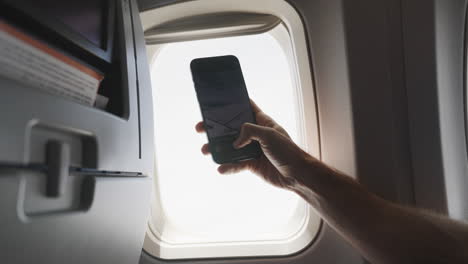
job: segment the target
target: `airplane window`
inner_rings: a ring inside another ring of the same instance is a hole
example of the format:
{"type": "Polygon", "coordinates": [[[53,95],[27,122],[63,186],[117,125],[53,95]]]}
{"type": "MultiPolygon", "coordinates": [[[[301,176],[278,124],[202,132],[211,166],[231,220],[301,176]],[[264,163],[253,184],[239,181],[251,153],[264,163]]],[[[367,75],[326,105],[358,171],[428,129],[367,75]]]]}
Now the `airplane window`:
{"type": "MultiPolygon", "coordinates": [[[[226,55],[235,55],[239,59],[249,95],[262,109],[282,125],[298,145],[304,145],[303,127],[298,100],[299,96],[291,74],[290,64],[286,54],[276,39],[268,33],[253,35],[173,43],[164,45],[153,60],[151,70],[151,76],[153,84],[155,127],[155,148],[156,152],[154,200],[149,228],[151,235],[155,240],[158,256],[164,258],[181,258],[243,256],[290,254],[286,247],[282,250],[259,250],[256,246],[264,244],[283,244],[300,236],[307,230],[308,223],[317,217],[303,200],[294,193],[275,188],[249,172],[229,175],[220,175],[217,171],[217,166],[209,156],[203,156],[199,148],[208,141],[206,135],[196,133],[194,129],[195,124],[202,119],[190,71],[190,63],[193,58],[226,55]]],[[[311,234],[308,242],[310,242],[315,234],[311,234]]],[[[287,35],[287,30],[283,28],[283,33],[287,35]]],[[[145,247],[149,247],[146,240],[145,247]]]]}

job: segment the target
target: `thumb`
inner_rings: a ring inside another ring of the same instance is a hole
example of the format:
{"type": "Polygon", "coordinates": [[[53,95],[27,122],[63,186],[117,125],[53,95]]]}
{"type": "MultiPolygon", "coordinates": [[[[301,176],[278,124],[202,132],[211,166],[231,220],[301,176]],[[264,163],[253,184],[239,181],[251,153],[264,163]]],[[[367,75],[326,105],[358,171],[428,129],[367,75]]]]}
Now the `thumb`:
{"type": "Polygon", "coordinates": [[[239,136],[233,143],[234,148],[241,148],[249,144],[254,140],[259,142],[260,144],[265,145],[266,137],[270,129],[270,128],[265,127],[250,123],[245,123],[242,127],[239,136]]]}

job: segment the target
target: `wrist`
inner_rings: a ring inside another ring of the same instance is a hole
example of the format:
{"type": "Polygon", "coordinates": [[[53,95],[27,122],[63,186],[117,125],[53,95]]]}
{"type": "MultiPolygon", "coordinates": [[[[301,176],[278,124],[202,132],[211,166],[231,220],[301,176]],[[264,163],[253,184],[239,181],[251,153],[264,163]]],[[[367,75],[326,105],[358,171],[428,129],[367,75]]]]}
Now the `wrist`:
{"type": "Polygon", "coordinates": [[[302,190],[305,187],[310,186],[311,176],[312,178],[320,163],[320,161],[316,159],[307,153],[304,152],[298,160],[297,158],[297,163],[294,167],[295,169],[292,176],[294,179],[292,189],[294,191],[302,190]]]}
{"type": "Polygon", "coordinates": [[[303,197],[314,198],[314,199],[327,197],[332,193],[337,184],[338,172],[332,169],[319,160],[306,153],[300,160],[300,165],[297,166],[298,170],[294,174],[295,183],[292,190],[303,197]]]}

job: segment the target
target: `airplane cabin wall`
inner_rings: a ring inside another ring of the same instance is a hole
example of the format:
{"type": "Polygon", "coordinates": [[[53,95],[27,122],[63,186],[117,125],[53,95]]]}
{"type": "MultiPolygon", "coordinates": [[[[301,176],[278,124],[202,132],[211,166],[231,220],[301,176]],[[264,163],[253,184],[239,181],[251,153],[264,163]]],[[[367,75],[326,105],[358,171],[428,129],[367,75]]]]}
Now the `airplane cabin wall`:
{"type": "Polygon", "coordinates": [[[462,220],[468,220],[468,192],[465,190],[468,185],[467,149],[466,112],[466,52],[466,16],[468,1],[439,1],[436,2],[437,11],[436,15],[437,23],[437,64],[439,96],[441,130],[442,138],[442,148],[444,167],[444,177],[446,189],[448,213],[451,217],[462,220]]]}
{"type": "Polygon", "coordinates": [[[405,50],[406,84],[408,97],[411,150],[413,163],[414,191],[416,204],[421,207],[443,212],[448,212],[453,218],[468,220],[468,195],[465,190],[468,185],[465,127],[465,88],[464,79],[466,70],[464,66],[465,48],[465,20],[467,0],[446,1],[440,0],[426,1],[418,0],[416,1],[403,1],[404,11],[404,28],[405,50]]]}
{"type": "Polygon", "coordinates": [[[468,195],[464,189],[468,185],[465,123],[465,37],[467,0],[446,1],[440,0],[425,1],[367,0],[341,1],[344,33],[343,43],[332,43],[341,39],[326,37],[338,33],[322,23],[329,15],[323,7],[332,4],[328,2],[319,7],[316,1],[297,1],[291,1],[303,15],[309,34],[312,67],[314,72],[319,117],[322,160],[335,167],[357,177],[359,181],[375,193],[389,200],[449,214],[455,218],[468,220],[468,195]]]}
{"type": "MultiPolygon", "coordinates": [[[[467,186],[464,114],[463,74],[464,38],[466,0],[416,0],[412,1],[392,0],[287,0],[302,17],[308,36],[320,127],[321,158],[328,164],[355,177],[375,193],[389,200],[443,212],[450,212],[453,217],[468,219],[467,196],[462,187],[467,186]]],[[[274,258],[174,261],[170,263],[314,263],[364,263],[355,251],[329,227],[325,223],[316,241],[306,250],[287,258],[274,258]]],[[[172,0],[140,0],[140,11],[182,1],[172,0]]],[[[140,263],[166,263],[143,253],[140,263]]]]}

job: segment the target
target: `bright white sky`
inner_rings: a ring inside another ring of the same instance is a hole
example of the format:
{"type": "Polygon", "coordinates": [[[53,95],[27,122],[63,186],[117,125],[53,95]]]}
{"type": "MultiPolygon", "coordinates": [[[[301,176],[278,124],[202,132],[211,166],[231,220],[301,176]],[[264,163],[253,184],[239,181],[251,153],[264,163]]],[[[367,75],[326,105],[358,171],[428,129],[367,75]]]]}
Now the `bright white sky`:
{"type": "Polygon", "coordinates": [[[200,151],[201,145],[207,142],[206,135],[197,134],[194,129],[195,124],[202,119],[191,76],[189,64],[193,58],[226,55],[237,55],[241,65],[250,97],[267,113],[285,127],[294,140],[298,140],[297,117],[294,106],[295,98],[287,60],[281,48],[274,38],[266,33],[258,35],[177,43],[165,46],[153,64],[151,71],[154,90],[156,155],[156,197],[160,198],[161,214],[153,212],[157,219],[154,225],[164,241],[176,244],[187,243],[234,242],[285,239],[299,230],[306,216],[306,205],[297,195],[272,187],[256,176],[248,172],[231,175],[219,175],[216,170],[217,166],[209,156],[203,156],[200,151]]]}

